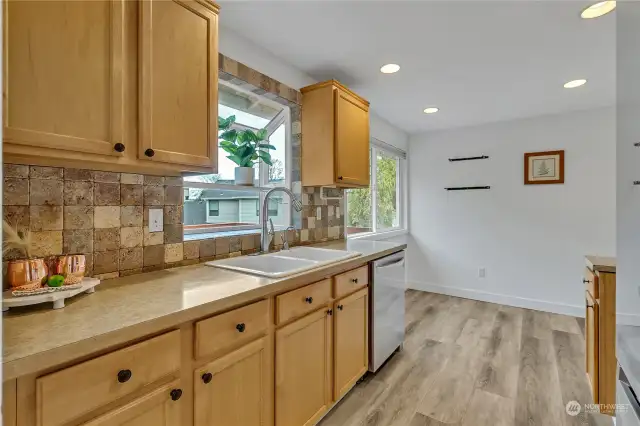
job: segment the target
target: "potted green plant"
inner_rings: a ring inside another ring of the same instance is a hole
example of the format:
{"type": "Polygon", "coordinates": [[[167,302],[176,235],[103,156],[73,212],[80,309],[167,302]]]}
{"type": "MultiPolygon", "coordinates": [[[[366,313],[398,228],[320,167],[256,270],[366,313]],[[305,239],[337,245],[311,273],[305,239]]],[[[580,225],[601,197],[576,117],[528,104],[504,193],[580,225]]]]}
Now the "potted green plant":
{"type": "Polygon", "coordinates": [[[231,128],[237,117],[233,115],[226,118],[218,117],[218,126],[220,133],[219,137],[220,141],[220,147],[228,153],[227,158],[239,166],[235,168],[235,184],[239,185],[252,186],[254,181],[254,165],[260,160],[271,166],[272,160],[269,151],[277,149],[268,143],[266,129],[261,129],[256,132],[250,129],[240,130],[231,128]]]}

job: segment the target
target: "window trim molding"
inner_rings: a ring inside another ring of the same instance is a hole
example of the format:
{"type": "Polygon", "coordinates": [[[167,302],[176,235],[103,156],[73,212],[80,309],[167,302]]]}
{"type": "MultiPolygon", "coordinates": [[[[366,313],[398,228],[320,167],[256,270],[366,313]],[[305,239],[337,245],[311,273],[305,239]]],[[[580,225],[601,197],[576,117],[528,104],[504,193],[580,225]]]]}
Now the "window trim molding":
{"type": "MultiPolygon", "coordinates": [[[[370,179],[371,201],[371,226],[373,231],[347,235],[346,238],[351,239],[375,239],[390,238],[397,235],[402,235],[408,233],[407,209],[408,211],[407,199],[405,195],[406,181],[408,174],[406,168],[408,164],[405,152],[395,147],[389,149],[385,148],[390,145],[376,139],[372,137],[370,152],[370,162],[371,166],[370,179]],[[398,226],[378,230],[377,215],[377,160],[378,151],[381,151],[389,157],[395,157],[397,166],[396,169],[396,192],[397,216],[398,226]]],[[[347,224],[348,218],[348,201],[345,199],[345,230],[348,226],[347,224]]]]}

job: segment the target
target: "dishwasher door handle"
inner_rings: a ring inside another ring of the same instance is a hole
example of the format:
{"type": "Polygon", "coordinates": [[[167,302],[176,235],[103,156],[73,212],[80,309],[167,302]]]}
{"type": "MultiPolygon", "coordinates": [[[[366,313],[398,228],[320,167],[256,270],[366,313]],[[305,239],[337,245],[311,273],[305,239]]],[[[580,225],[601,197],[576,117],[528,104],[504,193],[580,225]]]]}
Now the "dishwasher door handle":
{"type": "Polygon", "coordinates": [[[375,265],[376,269],[382,268],[389,267],[400,264],[404,264],[405,260],[403,256],[402,258],[389,260],[388,262],[382,263],[376,263],[375,265]]]}

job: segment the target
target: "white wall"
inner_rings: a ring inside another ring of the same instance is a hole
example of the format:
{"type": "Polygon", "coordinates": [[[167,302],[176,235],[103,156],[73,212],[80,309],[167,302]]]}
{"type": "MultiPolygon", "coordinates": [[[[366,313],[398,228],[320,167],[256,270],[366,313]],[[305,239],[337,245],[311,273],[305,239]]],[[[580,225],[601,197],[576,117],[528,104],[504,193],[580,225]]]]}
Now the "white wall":
{"type": "Polygon", "coordinates": [[[408,262],[408,278],[410,287],[508,304],[576,315],[584,315],[584,289],[582,281],[585,254],[615,255],[615,204],[616,198],[615,109],[609,108],[567,114],[511,121],[410,137],[409,175],[410,227],[408,262]],[[523,158],[524,152],[565,149],[565,185],[523,185],[523,158]],[[447,192],[445,186],[490,185],[490,190],[447,192]],[[488,154],[491,159],[450,163],[448,157],[477,155],[488,154]],[[486,268],[486,279],[477,278],[480,267],[486,268]]]}
{"type": "Polygon", "coordinates": [[[618,317],[619,322],[625,322],[624,318],[633,318],[633,323],[640,325],[640,186],[634,186],[633,181],[640,180],[640,147],[634,147],[633,143],[640,142],[640,87],[637,83],[637,77],[640,73],[640,10],[640,2],[619,2],[620,7],[616,13],[618,53],[617,58],[618,104],[617,113],[617,170],[618,174],[617,187],[617,299],[618,313],[631,314],[618,317]]]}
{"type": "MultiPolygon", "coordinates": [[[[308,75],[270,52],[256,45],[229,28],[220,26],[219,47],[221,53],[293,88],[298,89],[317,82],[308,75]]],[[[370,135],[389,144],[406,151],[408,143],[408,135],[403,131],[393,126],[371,111],[370,116],[370,135]]]]}

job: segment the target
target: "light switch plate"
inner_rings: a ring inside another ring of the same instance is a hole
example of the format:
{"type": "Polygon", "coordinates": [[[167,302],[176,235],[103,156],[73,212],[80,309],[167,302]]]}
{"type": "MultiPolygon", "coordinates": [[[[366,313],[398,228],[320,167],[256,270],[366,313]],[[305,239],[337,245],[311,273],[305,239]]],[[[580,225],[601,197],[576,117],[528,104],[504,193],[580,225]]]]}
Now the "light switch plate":
{"type": "Polygon", "coordinates": [[[151,209],[150,207],[149,212],[149,232],[163,232],[163,208],[157,208],[151,209]]]}

